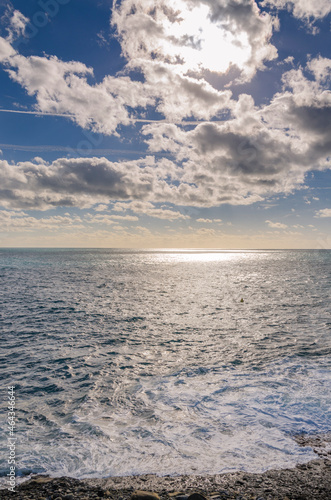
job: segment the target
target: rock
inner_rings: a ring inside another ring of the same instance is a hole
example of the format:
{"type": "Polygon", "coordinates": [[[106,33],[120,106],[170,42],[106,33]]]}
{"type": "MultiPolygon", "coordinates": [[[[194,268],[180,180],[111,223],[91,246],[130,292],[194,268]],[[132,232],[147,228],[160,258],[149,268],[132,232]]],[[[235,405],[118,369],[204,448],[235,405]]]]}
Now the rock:
{"type": "Polygon", "coordinates": [[[63,496],[63,500],[75,500],[74,496],[71,494],[65,494],[67,495],[63,496]]]}
{"type": "Polygon", "coordinates": [[[187,500],[207,500],[207,498],[203,495],[199,493],[196,492],[196,493],[191,494],[188,498],[187,500]]]}
{"type": "Polygon", "coordinates": [[[153,492],[151,492],[140,490],[135,490],[131,496],[131,500],[160,500],[160,499],[159,495],[153,492]]]}
{"type": "Polygon", "coordinates": [[[221,490],[219,493],[220,498],[223,500],[224,500],[230,497],[230,493],[226,490],[221,490]]]}
{"type": "Polygon", "coordinates": [[[40,478],[36,478],[31,481],[31,482],[33,481],[35,483],[40,484],[44,484],[48,483],[52,481],[52,478],[48,477],[38,477],[40,478]]]}

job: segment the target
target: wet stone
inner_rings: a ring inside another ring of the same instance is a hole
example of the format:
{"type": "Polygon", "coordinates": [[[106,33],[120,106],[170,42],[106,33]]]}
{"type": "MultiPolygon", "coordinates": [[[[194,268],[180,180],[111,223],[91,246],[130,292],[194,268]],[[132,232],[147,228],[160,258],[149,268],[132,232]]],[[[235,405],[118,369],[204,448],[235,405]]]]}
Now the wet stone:
{"type": "Polygon", "coordinates": [[[207,498],[203,495],[199,493],[195,493],[191,494],[188,498],[188,500],[207,500],[207,498]]]}
{"type": "Polygon", "coordinates": [[[230,497],[230,493],[229,492],[225,490],[221,490],[219,493],[220,498],[223,500],[224,500],[230,497]]]}
{"type": "Polygon", "coordinates": [[[159,495],[153,492],[150,492],[141,490],[138,490],[134,491],[131,497],[131,500],[160,500],[160,499],[159,495]]]}

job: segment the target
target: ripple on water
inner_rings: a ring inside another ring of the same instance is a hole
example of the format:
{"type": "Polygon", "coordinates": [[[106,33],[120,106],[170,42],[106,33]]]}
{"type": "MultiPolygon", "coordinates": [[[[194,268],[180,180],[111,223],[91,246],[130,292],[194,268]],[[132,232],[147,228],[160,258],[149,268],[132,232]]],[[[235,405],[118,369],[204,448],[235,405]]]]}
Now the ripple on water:
{"type": "MultiPolygon", "coordinates": [[[[187,473],[209,474],[239,469],[254,471],[291,466],[315,457],[310,446],[300,447],[291,437],[297,433],[330,432],[331,411],[330,370],[330,252],[143,253],[81,250],[66,251],[0,251],[2,280],[1,305],[6,312],[2,325],[3,355],[1,360],[4,385],[16,384],[18,407],[17,435],[19,440],[18,466],[21,473],[36,472],[84,477],[146,473],[168,474],[187,473]]],[[[5,450],[5,437],[0,437],[0,446],[5,450]]]]}

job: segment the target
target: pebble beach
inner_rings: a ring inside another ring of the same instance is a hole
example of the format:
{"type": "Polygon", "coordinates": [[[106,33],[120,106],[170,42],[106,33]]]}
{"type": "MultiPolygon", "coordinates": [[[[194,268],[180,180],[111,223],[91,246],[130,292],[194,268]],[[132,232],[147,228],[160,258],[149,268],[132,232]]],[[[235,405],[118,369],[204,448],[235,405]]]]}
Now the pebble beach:
{"type": "Polygon", "coordinates": [[[162,477],[154,475],[128,476],[99,479],[79,480],[67,477],[51,478],[47,476],[37,475],[17,487],[14,493],[7,490],[0,490],[0,499],[66,500],[107,498],[115,500],[289,500],[331,500],[331,454],[330,449],[331,437],[328,435],[311,437],[301,436],[296,437],[297,442],[303,446],[311,446],[319,458],[306,464],[301,464],[291,469],[270,470],[261,474],[241,472],[202,476],[185,475],[179,476],[166,476],[162,477]]]}
{"type": "Polygon", "coordinates": [[[160,477],[151,475],[131,477],[122,477],[97,480],[79,480],[66,477],[53,479],[45,476],[37,476],[19,486],[14,493],[4,490],[0,492],[0,499],[66,500],[107,498],[115,500],[274,500],[331,500],[331,461],[324,459],[320,459],[292,469],[278,470],[272,470],[262,474],[251,474],[240,472],[208,476],[194,476],[160,477]]]}

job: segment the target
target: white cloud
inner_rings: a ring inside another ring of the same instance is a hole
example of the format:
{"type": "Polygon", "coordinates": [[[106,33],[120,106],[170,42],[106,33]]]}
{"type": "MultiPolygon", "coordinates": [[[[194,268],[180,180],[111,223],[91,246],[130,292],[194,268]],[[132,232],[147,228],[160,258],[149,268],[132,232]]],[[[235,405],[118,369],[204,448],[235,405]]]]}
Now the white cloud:
{"type": "Polygon", "coordinates": [[[138,107],[143,108],[157,103],[157,110],[164,114],[167,119],[179,121],[192,115],[196,118],[208,119],[230,106],[231,91],[218,91],[203,79],[198,80],[194,78],[177,74],[169,67],[145,63],[145,73],[146,79],[144,83],[131,80],[129,76],[106,76],[101,83],[91,83],[94,77],[93,70],[82,63],[74,61],[64,62],[54,56],[32,56],[26,57],[16,53],[7,40],[0,38],[0,62],[3,62],[11,79],[20,84],[32,96],[36,96],[37,110],[43,113],[64,114],[83,128],[107,135],[118,134],[117,128],[120,124],[127,125],[134,123],[133,110],[138,107]]]}
{"type": "Polygon", "coordinates": [[[2,180],[0,191],[0,197],[3,206],[22,208],[26,207],[44,209],[57,206],[71,206],[90,207],[98,203],[105,204],[114,199],[118,200],[161,198],[163,202],[168,196],[178,198],[178,189],[174,186],[169,186],[163,179],[167,174],[167,162],[160,161],[156,164],[154,158],[146,158],[137,161],[117,163],[110,162],[104,158],[88,158],[71,159],[61,158],[50,164],[43,162],[24,162],[14,165],[0,159],[0,176],[2,180]]]}
{"type": "Polygon", "coordinates": [[[196,185],[200,187],[198,194],[217,206],[223,203],[240,204],[249,204],[278,193],[290,193],[295,189],[303,186],[306,172],[315,169],[324,169],[330,167],[331,162],[327,159],[331,152],[331,92],[320,82],[306,78],[301,70],[292,70],[284,73],[284,90],[274,96],[270,104],[257,108],[249,95],[241,95],[232,110],[232,118],[222,122],[203,123],[188,131],[177,126],[161,123],[154,123],[144,126],[142,131],[151,152],[167,151],[173,154],[179,164],[183,165],[182,172],[178,172],[181,181],[189,185],[196,185]]]}
{"type": "Polygon", "coordinates": [[[185,75],[189,72],[202,75],[204,70],[219,73],[225,73],[231,65],[235,65],[244,78],[250,79],[257,69],[263,68],[264,62],[276,58],[277,51],[269,42],[275,21],[267,14],[261,15],[254,0],[245,0],[234,2],[227,0],[165,0],[124,0],[113,14],[112,23],[119,32],[123,52],[131,67],[140,68],[145,71],[145,62],[150,63],[148,68],[158,72],[167,70],[175,74],[185,75]],[[215,47],[219,47],[223,57],[218,57],[215,47]]]}
{"type": "Polygon", "coordinates": [[[289,227],[285,224],[278,222],[273,222],[269,220],[264,221],[269,225],[269,227],[277,229],[285,229],[289,227]]]}
{"type": "Polygon", "coordinates": [[[317,211],[315,217],[318,218],[326,218],[331,217],[331,208],[328,208],[324,209],[317,211]]]}
{"type": "Polygon", "coordinates": [[[201,228],[196,232],[197,236],[207,237],[210,236],[216,236],[216,234],[217,234],[215,230],[210,228],[201,228]]]}
{"type": "Polygon", "coordinates": [[[138,221],[139,219],[138,217],[129,215],[122,216],[116,215],[110,215],[110,218],[113,220],[118,221],[116,220],[127,221],[138,221]]]}
{"type": "Polygon", "coordinates": [[[301,19],[314,18],[318,19],[327,16],[331,11],[331,5],[329,0],[268,0],[264,0],[261,5],[274,7],[278,9],[287,9],[292,11],[294,16],[301,19]]]}
{"type": "MultiPolygon", "coordinates": [[[[7,40],[0,38],[0,61],[5,62],[10,77],[21,85],[31,96],[35,96],[38,112],[66,114],[80,126],[105,134],[116,134],[118,125],[133,123],[134,110],[152,105],[169,120],[179,121],[184,118],[209,119],[232,106],[230,90],[218,90],[205,80],[205,71],[224,73],[235,64],[238,78],[251,79],[257,70],[264,68],[264,62],[274,59],[278,51],[269,43],[275,21],[267,14],[261,14],[254,0],[240,0],[234,4],[229,0],[220,1],[198,0],[170,0],[166,3],[162,0],[124,0],[114,12],[112,22],[117,29],[123,53],[127,59],[127,64],[121,76],[107,76],[99,83],[93,83],[93,70],[76,61],[63,62],[54,56],[24,56],[16,53],[7,40]],[[144,82],[136,81],[123,74],[130,74],[131,69],[144,73],[144,82]]],[[[21,33],[27,20],[21,13],[15,10],[10,20],[12,33],[21,33]]]]}
{"type": "Polygon", "coordinates": [[[93,210],[97,212],[103,212],[108,210],[108,205],[104,204],[100,204],[95,207],[93,207],[93,210]]]}
{"type": "Polygon", "coordinates": [[[4,160],[0,160],[0,176],[3,180],[0,190],[0,198],[2,206],[9,208],[32,208],[44,210],[55,206],[78,206],[82,208],[92,207],[97,203],[105,204],[112,200],[136,200],[131,207],[135,212],[155,217],[169,219],[185,219],[189,217],[175,211],[159,209],[149,204],[150,200],[154,202],[169,202],[177,204],[204,204],[209,202],[202,197],[199,186],[192,186],[184,182],[173,184],[167,182],[169,174],[173,175],[175,168],[172,163],[167,160],[159,160],[157,163],[153,157],[133,161],[115,163],[103,158],[81,158],[73,159],[61,158],[50,164],[43,162],[23,162],[16,164],[10,164],[4,160]],[[139,204],[143,200],[146,204],[139,204]]]}
{"type": "MultiPolygon", "coordinates": [[[[316,81],[320,83],[326,83],[330,79],[331,75],[331,60],[320,56],[319,57],[312,59],[308,62],[307,67],[309,71],[313,73],[316,81]]],[[[331,6],[330,9],[331,12],[331,6]]]]}
{"type": "Polygon", "coordinates": [[[200,218],[196,220],[197,222],[204,223],[211,223],[214,221],[210,219],[200,218]]]}
{"type": "MultiPolygon", "coordinates": [[[[306,173],[313,169],[330,168],[331,138],[331,93],[328,88],[331,60],[321,57],[310,60],[306,68],[288,71],[283,76],[284,87],[268,105],[256,106],[251,96],[243,94],[236,100],[232,99],[231,92],[218,90],[205,80],[205,70],[213,71],[212,63],[200,47],[209,30],[219,29],[220,48],[225,29],[231,40],[240,32],[249,44],[250,59],[237,64],[243,78],[249,78],[268,60],[275,56],[275,51],[268,41],[272,32],[273,22],[270,16],[260,14],[254,0],[223,1],[199,0],[182,0],[166,4],[161,0],[124,0],[112,19],[118,28],[123,51],[127,58],[127,76],[105,77],[101,83],[93,83],[93,70],[80,62],[64,62],[55,57],[25,57],[16,53],[6,39],[0,38],[0,55],[10,76],[36,98],[37,107],[43,112],[70,114],[71,118],[82,127],[106,134],[115,134],[119,124],[131,124],[135,108],[153,105],[170,120],[179,120],[192,116],[196,119],[210,119],[226,109],[230,112],[226,120],[202,123],[191,130],[166,122],[151,123],[142,127],[142,135],[151,153],[171,153],[173,160],[156,160],[152,155],[129,162],[111,162],[104,158],[59,159],[50,164],[41,160],[14,165],[0,161],[1,179],[0,197],[5,207],[45,209],[56,206],[103,207],[111,201],[132,202],[131,210],[153,217],[171,220],[189,218],[178,211],[155,207],[155,203],[166,202],[183,206],[211,207],[223,204],[244,205],[264,200],[268,196],[278,193],[288,193],[303,186],[306,173]],[[196,40],[181,16],[189,7],[198,14],[205,10],[202,29],[196,40]],[[142,82],[130,79],[130,67],[140,70],[146,79],[142,82]],[[191,59],[194,71],[188,72],[188,64],[191,59]],[[305,76],[305,70],[310,71],[310,79],[305,76]]],[[[128,209],[118,204],[113,209],[119,212],[128,209]]]]}
{"type": "Polygon", "coordinates": [[[87,214],[86,216],[86,220],[90,223],[93,224],[112,225],[117,223],[108,215],[97,215],[87,214]]]}
{"type": "MultiPolygon", "coordinates": [[[[327,89],[324,80],[319,81],[307,79],[301,69],[286,72],[283,77],[285,87],[281,93],[276,94],[269,105],[257,107],[249,95],[240,95],[232,110],[232,115],[227,121],[203,123],[190,130],[164,122],[145,125],[141,131],[151,152],[171,152],[174,161],[165,158],[157,160],[151,155],[134,161],[112,162],[103,158],[93,158],[59,159],[49,165],[41,160],[11,165],[4,161],[0,162],[3,182],[0,197],[8,207],[45,209],[51,206],[93,206],[119,200],[153,203],[166,202],[183,206],[211,207],[223,204],[244,205],[264,200],[268,196],[280,193],[290,193],[303,186],[306,173],[311,170],[330,168],[331,138],[331,92],[327,89]]],[[[135,210],[150,216],[168,219],[185,218],[181,213],[148,206],[140,207],[136,205],[135,210]]],[[[309,64],[314,67],[314,59],[309,64]]],[[[114,209],[118,211],[122,208],[118,206],[114,209]]]]}
{"type": "Polygon", "coordinates": [[[153,103],[153,98],[148,97],[146,90],[141,82],[132,82],[128,77],[112,77],[108,76],[99,84],[90,84],[87,79],[93,77],[93,70],[80,62],[63,62],[54,56],[50,57],[31,56],[27,57],[9,52],[9,47],[5,45],[6,41],[0,38],[0,54],[3,52],[9,76],[27,90],[28,94],[36,97],[38,111],[46,113],[61,113],[66,114],[80,126],[108,135],[116,133],[116,129],[119,124],[129,125],[131,122],[127,106],[146,106],[153,103]]]}
{"type": "Polygon", "coordinates": [[[222,222],[222,219],[212,219],[200,218],[195,220],[197,221],[197,222],[209,224],[214,223],[218,223],[222,222]]]}
{"type": "MultiPolygon", "coordinates": [[[[81,216],[66,214],[62,216],[48,216],[36,218],[22,211],[0,210],[0,231],[8,233],[17,232],[27,232],[43,230],[54,231],[74,231],[83,229],[90,231],[95,226],[101,225],[104,226],[112,226],[112,229],[117,229],[121,227],[115,217],[110,215],[92,214],[89,213],[81,216]]],[[[138,221],[138,217],[130,216],[125,216],[120,219],[129,222],[138,221]]]]}
{"type": "MultiPolygon", "coordinates": [[[[156,208],[153,204],[149,202],[138,201],[134,201],[129,203],[118,203],[112,208],[117,211],[128,210],[128,209],[136,213],[145,215],[156,218],[167,220],[174,220],[179,219],[183,220],[190,219],[190,216],[185,215],[177,211],[167,209],[163,208],[156,208]]],[[[112,216],[115,218],[121,218],[121,216],[112,216]]]]}
{"type": "Polygon", "coordinates": [[[36,218],[23,212],[0,210],[0,230],[4,232],[30,231],[39,230],[63,230],[80,229],[84,228],[83,221],[80,217],[76,216],[71,217],[69,216],[52,216],[41,218],[36,218]]]}
{"type": "Polygon", "coordinates": [[[20,11],[16,10],[7,11],[8,23],[7,27],[8,35],[7,39],[10,43],[15,39],[21,36],[24,36],[26,27],[29,22],[29,19],[23,15],[20,11]]]}
{"type": "Polygon", "coordinates": [[[14,56],[16,52],[12,47],[10,43],[5,39],[1,37],[0,38],[0,62],[3,63],[9,60],[10,57],[14,56]]]}

